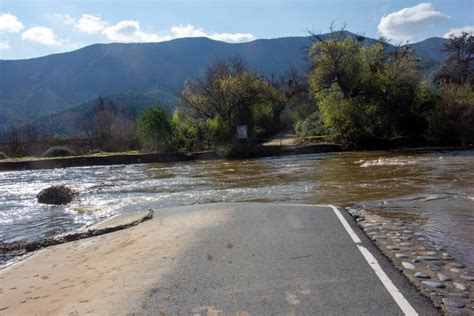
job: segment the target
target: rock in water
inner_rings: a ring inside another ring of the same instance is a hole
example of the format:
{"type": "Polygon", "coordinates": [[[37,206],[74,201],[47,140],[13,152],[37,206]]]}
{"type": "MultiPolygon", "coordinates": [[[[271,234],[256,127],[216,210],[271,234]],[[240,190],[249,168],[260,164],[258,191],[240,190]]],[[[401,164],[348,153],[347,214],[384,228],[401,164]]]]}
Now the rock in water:
{"type": "Polygon", "coordinates": [[[79,193],[69,188],[64,185],[59,186],[53,186],[42,190],[37,194],[37,198],[39,203],[48,204],[58,205],[62,205],[70,203],[75,196],[79,193]]]}

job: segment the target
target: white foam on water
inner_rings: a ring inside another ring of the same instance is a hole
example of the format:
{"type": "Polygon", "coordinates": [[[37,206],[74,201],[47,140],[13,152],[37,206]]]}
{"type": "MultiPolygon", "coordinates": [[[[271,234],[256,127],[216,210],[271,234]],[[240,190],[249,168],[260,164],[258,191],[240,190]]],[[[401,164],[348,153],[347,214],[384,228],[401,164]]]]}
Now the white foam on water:
{"type": "Polygon", "coordinates": [[[407,159],[399,158],[379,158],[375,160],[362,161],[361,167],[364,168],[375,166],[398,166],[413,165],[417,163],[417,161],[416,160],[405,158],[407,159]]]}

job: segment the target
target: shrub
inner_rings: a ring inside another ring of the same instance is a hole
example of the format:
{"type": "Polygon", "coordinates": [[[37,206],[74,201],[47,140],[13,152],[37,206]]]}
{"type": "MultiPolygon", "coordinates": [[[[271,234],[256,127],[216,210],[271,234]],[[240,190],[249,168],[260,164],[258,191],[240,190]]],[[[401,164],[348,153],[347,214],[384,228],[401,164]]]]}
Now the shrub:
{"type": "Polygon", "coordinates": [[[1,152],[0,153],[0,160],[8,159],[9,158],[5,153],[1,152]]]}
{"type": "Polygon", "coordinates": [[[137,126],[137,134],[141,142],[145,147],[157,151],[175,151],[175,127],[166,109],[163,109],[157,106],[151,106],[142,113],[138,119],[137,126]]]}
{"type": "Polygon", "coordinates": [[[205,124],[206,124],[210,139],[213,144],[217,144],[219,145],[234,141],[235,134],[235,130],[228,121],[225,121],[220,115],[216,115],[213,119],[209,118],[205,120],[205,124]]]}
{"type": "Polygon", "coordinates": [[[437,101],[428,118],[428,129],[429,137],[437,143],[443,145],[466,145],[474,143],[474,92],[471,88],[449,83],[441,83],[437,101]]]}
{"type": "Polygon", "coordinates": [[[325,126],[319,111],[315,111],[304,120],[297,121],[295,125],[295,131],[297,135],[302,137],[309,136],[324,135],[329,133],[328,129],[325,126]]]}
{"type": "Polygon", "coordinates": [[[235,141],[228,143],[217,145],[216,150],[217,154],[222,157],[230,159],[235,159],[250,158],[254,157],[259,154],[261,147],[250,140],[240,141],[235,140],[235,141]]]}
{"type": "Polygon", "coordinates": [[[55,146],[62,146],[66,144],[68,140],[65,136],[59,134],[55,134],[52,138],[51,140],[51,144],[55,146]]]}
{"type": "Polygon", "coordinates": [[[274,114],[272,106],[270,103],[261,103],[254,105],[251,109],[252,115],[254,123],[254,137],[261,138],[269,136],[270,132],[273,132],[272,128],[273,126],[273,116],[274,114]]]}
{"type": "Polygon", "coordinates": [[[48,149],[43,155],[43,157],[62,157],[71,156],[75,155],[74,151],[66,147],[60,146],[56,146],[48,149]]]}
{"type": "Polygon", "coordinates": [[[15,149],[14,154],[14,156],[17,157],[25,157],[27,154],[26,150],[24,146],[19,146],[15,149]]]}
{"type": "Polygon", "coordinates": [[[96,154],[101,154],[106,153],[106,152],[99,149],[92,149],[91,150],[90,149],[88,153],[89,155],[96,154]]]}
{"type": "Polygon", "coordinates": [[[172,122],[175,127],[175,138],[176,145],[180,150],[189,151],[208,149],[212,141],[211,129],[207,121],[200,119],[196,119],[185,113],[179,109],[176,109],[172,118],[172,122]]]}

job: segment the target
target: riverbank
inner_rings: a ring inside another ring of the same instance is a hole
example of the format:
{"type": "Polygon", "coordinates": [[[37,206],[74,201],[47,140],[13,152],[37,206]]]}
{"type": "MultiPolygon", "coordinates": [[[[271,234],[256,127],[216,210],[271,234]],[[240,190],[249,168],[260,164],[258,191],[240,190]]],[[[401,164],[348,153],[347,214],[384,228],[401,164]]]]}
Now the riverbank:
{"type": "Polygon", "coordinates": [[[4,263],[7,266],[12,263],[17,259],[27,254],[47,247],[87,238],[98,236],[138,225],[143,222],[149,220],[153,217],[153,210],[137,212],[135,212],[128,214],[121,214],[112,216],[100,222],[85,227],[76,231],[57,235],[58,236],[47,237],[37,240],[29,242],[0,243],[0,269],[4,263]]]}
{"type": "MultiPolygon", "coordinates": [[[[122,154],[96,155],[75,156],[71,157],[45,158],[22,160],[12,160],[0,161],[0,171],[27,170],[48,169],[72,167],[77,167],[107,165],[131,164],[173,162],[201,160],[210,160],[223,158],[219,154],[213,151],[204,151],[206,152],[182,153],[174,153],[170,154],[164,153],[138,153],[122,154]]],[[[255,158],[261,157],[280,156],[331,152],[338,152],[343,150],[341,146],[336,144],[325,143],[323,144],[291,145],[262,146],[259,151],[255,153],[255,158]]]]}
{"type": "Polygon", "coordinates": [[[435,305],[449,315],[468,315],[474,311],[474,290],[472,286],[474,279],[474,272],[450,255],[446,249],[429,241],[418,228],[422,225],[421,220],[415,220],[403,213],[393,214],[389,217],[382,217],[369,211],[347,208],[349,212],[361,228],[377,247],[393,264],[398,270],[402,272],[421,293],[432,300],[435,305]]]}
{"type": "Polygon", "coordinates": [[[46,248],[23,260],[0,271],[3,286],[0,292],[0,310],[3,315],[32,314],[130,314],[205,314],[209,315],[232,314],[237,315],[260,314],[348,314],[363,315],[381,313],[397,315],[414,310],[421,315],[438,315],[437,310],[410,285],[378,252],[352,221],[346,222],[350,216],[330,206],[259,203],[218,203],[156,210],[152,219],[130,228],[99,236],[66,243],[46,248]],[[373,268],[374,260],[386,278],[380,278],[380,271],[373,268]],[[372,257],[368,263],[367,254],[372,257]]]}

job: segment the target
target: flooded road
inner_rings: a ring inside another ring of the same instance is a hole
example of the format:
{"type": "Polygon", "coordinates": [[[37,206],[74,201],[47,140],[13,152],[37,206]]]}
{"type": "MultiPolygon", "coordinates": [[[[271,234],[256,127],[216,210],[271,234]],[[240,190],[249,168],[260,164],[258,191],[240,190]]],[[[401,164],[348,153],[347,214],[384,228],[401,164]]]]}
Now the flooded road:
{"type": "Polygon", "coordinates": [[[154,208],[201,203],[243,201],[291,202],[312,204],[327,203],[371,210],[383,216],[403,215],[414,218],[423,219],[420,229],[430,240],[446,248],[455,257],[469,266],[474,267],[474,169],[474,151],[456,151],[452,152],[358,152],[319,154],[234,161],[223,160],[157,164],[102,166],[59,169],[6,172],[0,172],[0,242],[9,242],[34,239],[73,230],[118,213],[154,208]],[[64,183],[80,192],[80,196],[67,206],[49,206],[37,204],[35,196],[42,188],[64,183]]]}

